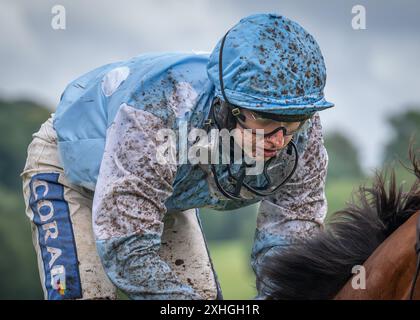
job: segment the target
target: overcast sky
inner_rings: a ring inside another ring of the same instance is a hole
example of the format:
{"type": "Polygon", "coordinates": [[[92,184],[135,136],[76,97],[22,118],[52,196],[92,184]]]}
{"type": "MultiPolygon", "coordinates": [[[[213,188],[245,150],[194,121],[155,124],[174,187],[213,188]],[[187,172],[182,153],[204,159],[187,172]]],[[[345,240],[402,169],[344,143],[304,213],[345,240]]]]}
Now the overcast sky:
{"type": "Polygon", "coordinates": [[[324,55],[327,67],[326,98],[335,103],[337,107],[322,112],[321,117],[325,131],[341,130],[359,147],[359,156],[365,169],[370,169],[379,163],[383,146],[391,137],[392,133],[386,123],[385,119],[412,105],[420,105],[420,1],[412,0],[361,1],[337,0],[288,1],[250,0],[196,0],[157,0],[149,1],[121,0],[117,1],[47,0],[0,0],[0,98],[29,98],[54,108],[66,84],[83,73],[103,64],[124,59],[149,51],[210,51],[227,30],[241,18],[250,14],[264,12],[275,12],[286,16],[298,22],[316,38],[324,55]],[[51,26],[51,8],[58,3],[66,8],[66,30],[54,30],[51,26]],[[367,30],[353,30],[351,22],[353,17],[352,6],[362,4],[366,9],[367,30]]]}

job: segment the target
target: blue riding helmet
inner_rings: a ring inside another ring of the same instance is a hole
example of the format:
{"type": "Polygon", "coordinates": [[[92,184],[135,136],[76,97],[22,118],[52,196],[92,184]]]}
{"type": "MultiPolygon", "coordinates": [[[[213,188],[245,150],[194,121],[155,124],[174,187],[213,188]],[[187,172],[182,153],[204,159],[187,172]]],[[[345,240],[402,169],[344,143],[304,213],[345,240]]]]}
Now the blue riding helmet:
{"type": "Polygon", "coordinates": [[[310,115],[318,111],[333,107],[334,104],[325,100],[323,92],[326,80],[326,70],[323,57],[319,47],[314,38],[297,23],[279,15],[273,14],[255,14],[242,19],[233,27],[217,45],[211,55],[207,68],[208,76],[215,85],[216,96],[225,101],[237,106],[255,111],[283,115],[310,115]],[[222,54],[219,53],[222,46],[222,54]]]}

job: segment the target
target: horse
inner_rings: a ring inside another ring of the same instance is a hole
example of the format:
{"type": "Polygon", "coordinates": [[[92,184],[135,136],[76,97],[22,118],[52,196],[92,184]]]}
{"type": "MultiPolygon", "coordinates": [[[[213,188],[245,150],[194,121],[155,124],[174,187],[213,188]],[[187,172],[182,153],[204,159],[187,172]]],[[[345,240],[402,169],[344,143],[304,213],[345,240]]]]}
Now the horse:
{"type": "Polygon", "coordinates": [[[263,283],[266,299],[271,300],[289,299],[308,300],[334,299],[339,300],[381,300],[420,299],[420,281],[417,281],[420,267],[420,162],[411,148],[408,153],[413,168],[406,168],[414,174],[416,179],[407,192],[403,191],[402,185],[397,186],[394,169],[376,172],[371,187],[360,185],[345,209],[335,212],[322,229],[307,240],[298,240],[287,248],[274,248],[274,253],[264,259],[258,280],[263,283]],[[362,275],[364,275],[364,285],[359,284],[362,275]]]}

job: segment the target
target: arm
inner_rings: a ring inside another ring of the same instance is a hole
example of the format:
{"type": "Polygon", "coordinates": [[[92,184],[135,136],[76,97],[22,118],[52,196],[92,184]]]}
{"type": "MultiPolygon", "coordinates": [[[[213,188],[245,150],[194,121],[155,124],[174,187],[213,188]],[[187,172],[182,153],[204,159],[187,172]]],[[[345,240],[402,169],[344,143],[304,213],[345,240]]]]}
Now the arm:
{"type": "Polygon", "coordinates": [[[273,250],[288,246],[298,239],[303,239],[310,236],[322,227],[327,211],[327,201],[325,195],[325,185],[328,161],[328,156],[324,146],[319,116],[317,113],[312,120],[312,125],[308,130],[308,138],[305,150],[301,156],[295,174],[275,195],[265,198],[261,203],[258,214],[257,225],[251,257],[251,265],[257,277],[258,298],[264,297],[264,289],[258,280],[260,273],[260,264],[273,250]]]}
{"type": "Polygon", "coordinates": [[[159,251],[163,229],[162,221],[166,212],[165,201],[172,193],[172,183],[175,177],[176,165],[169,164],[163,165],[156,162],[156,132],[163,127],[163,122],[157,117],[149,113],[126,105],[121,107],[112,125],[108,128],[105,150],[96,187],[93,205],[93,225],[98,251],[105,270],[112,282],[132,299],[202,299],[191,287],[180,282],[172,270],[159,256],[159,251]]]}

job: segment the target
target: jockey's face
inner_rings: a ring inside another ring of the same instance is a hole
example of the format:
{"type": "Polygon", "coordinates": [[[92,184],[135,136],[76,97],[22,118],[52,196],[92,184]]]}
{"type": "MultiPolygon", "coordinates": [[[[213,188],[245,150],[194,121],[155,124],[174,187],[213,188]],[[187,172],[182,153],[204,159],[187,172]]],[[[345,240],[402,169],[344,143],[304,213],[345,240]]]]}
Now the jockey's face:
{"type": "Polygon", "coordinates": [[[259,154],[263,156],[264,160],[268,160],[269,158],[273,157],[290,142],[294,134],[302,127],[303,123],[301,122],[281,122],[269,119],[260,118],[259,116],[251,111],[242,109],[241,112],[244,115],[245,119],[242,123],[237,123],[237,129],[239,129],[242,134],[240,138],[243,138],[244,150],[252,150],[252,157],[256,158],[259,154]],[[264,130],[265,137],[256,134],[255,129],[260,129],[264,130]],[[252,134],[243,134],[244,128],[249,129],[253,129],[252,134]],[[284,130],[275,131],[280,127],[284,128],[284,130]],[[270,135],[271,131],[274,133],[270,135]],[[245,147],[247,144],[248,148],[245,147]]]}

